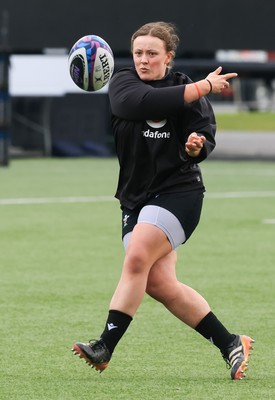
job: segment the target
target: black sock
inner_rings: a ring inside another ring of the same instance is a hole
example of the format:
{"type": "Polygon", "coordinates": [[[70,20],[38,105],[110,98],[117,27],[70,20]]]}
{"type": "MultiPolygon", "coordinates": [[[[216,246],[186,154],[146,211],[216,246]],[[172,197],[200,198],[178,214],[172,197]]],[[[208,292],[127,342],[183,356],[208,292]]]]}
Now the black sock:
{"type": "Polygon", "coordinates": [[[106,323],[105,328],[101,336],[101,337],[112,355],[114,349],[121,338],[123,336],[132,320],[132,317],[122,312],[115,310],[110,310],[106,323]]]}
{"type": "Polygon", "coordinates": [[[236,336],[234,334],[230,334],[227,330],[212,312],[209,312],[200,322],[195,329],[199,333],[204,337],[211,342],[216,346],[222,351],[234,340],[236,336]]]}

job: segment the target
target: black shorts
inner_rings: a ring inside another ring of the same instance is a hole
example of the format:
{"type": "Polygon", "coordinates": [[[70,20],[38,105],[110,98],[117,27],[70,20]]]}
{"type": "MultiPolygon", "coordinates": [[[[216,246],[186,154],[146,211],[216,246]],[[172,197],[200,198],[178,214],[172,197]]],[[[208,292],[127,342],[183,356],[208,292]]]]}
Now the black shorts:
{"type": "Polygon", "coordinates": [[[137,222],[140,211],[145,206],[152,205],[161,207],[171,212],[179,221],[184,231],[186,237],[185,241],[189,238],[199,222],[201,213],[204,195],[204,188],[197,190],[172,193],[165,193],[157,195],[151,198],[144,204],[132,210],[122,206],[122,238],[128,233],[132,231],[137,222]]]}

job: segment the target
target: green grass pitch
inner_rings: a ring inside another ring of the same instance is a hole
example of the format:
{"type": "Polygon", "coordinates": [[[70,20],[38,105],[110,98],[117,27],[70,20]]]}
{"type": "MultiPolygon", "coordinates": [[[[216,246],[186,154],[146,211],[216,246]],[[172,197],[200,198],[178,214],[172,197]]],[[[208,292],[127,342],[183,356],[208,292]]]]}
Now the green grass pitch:
{"type": "Polygon", "coordinates": [[[207,189],[200,225],[187,243],[178,250],[178,277],[204,295],[210,303],[213,310],[231,332],[248,334],[256,340],[247,377],[243,382],[231,382],[229,373],[217,349],[168,313],[162,306],[146,296],[128,331],[116,349],[109,367],[101,375],[89,368],[83,361],[72,355],[71,348],[74,341],[86,341],[97,337],[101,332],[106,318],[109,301],[120,275],[123,252],[120,236],[120,209],[117,201],[112,198],[115,189],[118,169],[116,159],[33,159],[29,160],[13,160],[9,168],[0,168],[0,302],[1,306],[0,341],[0,398],[16,400],[71,400],[94,399],[98,400],[249,399],[275,399],[274,333],[275,329],[275,162],[237,162],[207,161],[201,164],[207,189]]]}

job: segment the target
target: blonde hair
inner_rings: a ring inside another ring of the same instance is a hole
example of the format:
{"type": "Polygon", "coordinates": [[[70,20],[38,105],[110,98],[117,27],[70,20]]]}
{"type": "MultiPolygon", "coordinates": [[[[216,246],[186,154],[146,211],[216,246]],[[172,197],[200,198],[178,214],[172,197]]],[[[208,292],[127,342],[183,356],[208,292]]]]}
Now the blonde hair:
{"type": "Polygon", "coordinates": [[[179,42],[179,38],[174,24],[161,21],[157,21],[159,22],[154,22],[148,23],[142,26],[132,35],[131,40],[131,51],[133,51],[133,43],[136,38],[140,36],[145,36],[147,35],[159,38],[164,42],[166,52],[172,52],[172,57],[170,63],[170,67],[176,54],[176,52],[179,42]]]}

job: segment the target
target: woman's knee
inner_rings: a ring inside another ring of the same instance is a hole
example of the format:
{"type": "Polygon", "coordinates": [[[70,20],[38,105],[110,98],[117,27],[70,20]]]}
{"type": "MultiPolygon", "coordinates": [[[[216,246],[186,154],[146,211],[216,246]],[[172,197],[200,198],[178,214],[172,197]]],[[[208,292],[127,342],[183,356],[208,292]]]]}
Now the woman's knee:
{"type": "Polygon", "coordinates": [[[152,276],[149,280],[148,278],[146,289],[146,293],[153,298],[158,301],[162,301],[162,297],[164,296],[163,288],[165,288],[165,283],[162,281],[163,280],[158,278],[152,279],[152,276]]]}
{"type": "Polygon", "coordinates": [[[149,274],[147,282],[146,293],[158,301],[162,301],[168,298],[166,296],[173,296],[173,292],[175,289],[178,281],[177,280],[175,270],[175,266],[177,258],[176,252],[172,251],[168,256],[164,257],[156,262],[153,266],[149,274]]]}
{"type": "Polygon", "coordinates": [[[130,273],[134,275],[143,273],[149,270],[148,262],[149,262],[147,253],[144,249],[140,249],[138,250],[134,250],[127,252],[124,262],[124,269],[127,269],[128,273],[130,273]]]}

